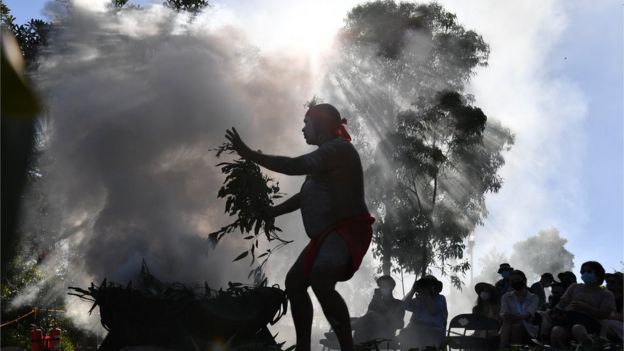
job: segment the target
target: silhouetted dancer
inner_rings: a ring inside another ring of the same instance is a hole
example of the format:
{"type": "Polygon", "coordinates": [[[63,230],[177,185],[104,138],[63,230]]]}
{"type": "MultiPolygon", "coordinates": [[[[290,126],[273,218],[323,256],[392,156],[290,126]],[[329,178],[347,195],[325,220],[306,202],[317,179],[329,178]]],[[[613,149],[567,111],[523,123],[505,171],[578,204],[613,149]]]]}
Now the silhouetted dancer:
{"type": "Polygon", "coordinates": [[[301,209],[304,227],[311,240],[288,272],[285,283],[296,331],[298,351],[310,350],[313,309],[307,290],[310,286],[316,295],[326,317],[336,334],[342,350],[353,350],[349,312],[346,304],[335,288],[336,282],[349,280],[358,268],[370,244],[374,219],[369,214],[364,198],[363,172],[358,152],[350,142],[351,138],[344,127],[346,120],[342,119],[337,109],[329,104],[320,104],[312,107],[305,113],[303,132],[306,143],[318,146],[318,150],[295,158],[267,155],[254,151],[244,143],[234,128],[228,130],[226,136],[240,156],[270,170],[289,175],[307,175],[300,192],[269,211],[269,216],[274,217],[301,209]]]}

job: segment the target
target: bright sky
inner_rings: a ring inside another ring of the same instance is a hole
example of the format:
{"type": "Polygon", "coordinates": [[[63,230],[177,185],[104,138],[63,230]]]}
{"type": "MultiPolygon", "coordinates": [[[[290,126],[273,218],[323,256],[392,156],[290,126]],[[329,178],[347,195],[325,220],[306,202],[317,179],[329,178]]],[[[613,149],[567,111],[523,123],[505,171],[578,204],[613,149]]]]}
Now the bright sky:
{"type": "Polygon", "coordinates": [[[594,252],[598,258],[603,252],[613,258],[611,268],[622,268],[623,264],[618,264],[617,259],[622,260],[624,231],[623,224],[623,141],[622,137],[624,112],[623,107],[623,5],[620,1],[611,1],[596,7],[596,2],[587,2],[576,11],[570,12],[570,22],[579,25],[571,25],[551,56],[568,57],[552,73],[563,75],[576,82],[587,98],[588,108],[588,117],[583,124],[587,138],[587,154],[581,176],[581,186],[586,193],[588,220],[584,229],[585,237],[571,243],[570,248],[582,259],[591,257],[594,252]],[[599,249],[605,246],[606,250],[599,249]]]}
{"type": "MultiPolygon", "coordinates": [[[[575,256],[575,270],[579,269],[582,262],[592,259],[600,261],[607,270],[622,269],[624,248],[623,205],[623,116],[623,5],[620,1],[530,2],[505,2],[506,10],[491,8],[493,13],[511,14],[515,12],[522,19],[508,22],[484,18],[474,13],[488,13],[489,1],[482,1],[478,4],[459,2],[465,8],[458,7],[456,11],[459,18],[485,36],[486,41],[492,42],[491,65],[475,78],[475,96],[482,95],[483,105],[497,105],[489,96],[502,87],[514,94],[526,94],[534,98],[526,103],[537,102],[535,111],[525,110],[527,121],[530,114],[537,112],[535,122],[527,132],[522,125],[518,124],[516,148],[518,152],[526,148],[525,142],[533,143],[535,149],[528,153],[536,162],[521,158],[508,157],[510,165],[529,182],[538,186],[515,189],[525,185],[523,180],[504,172],[507,183],[488,205],[492,213],[485,230],[496,227],[496,223],[518,223],[504,219],[512,216],[516,204],[522,206],[526,198],[540,199],[534,210],[521,211],[523,226],[526,236],[546,227],[557,227],[569,241],[567,247],[575,256]],[[515,66],[506,76],[498,74],[500,62],[506,55],[495,51],[512,41],[518,41],[506,49],[515,66]],[[499,40],[487,24],[479,29],[484,22],[500,24],[495,30],[518,36],[499,40]],[[524,83],[514,75],[527,67],[534,69],[527,76],[533,80],[524,83]],[[494,76],[486,79],[488,87],[481,87],[487,71],[494,76]],[[519,85],[506,86],[507,79],[511,82],[518,81],[519,85]],[[511,31],[505,28],[518,26],[519,30],[511,31]],[[537,31],[527,38],[523,33],[537,31]],[[544,131],[539,128],[540,124],[549,126],[544,131]],[[540,160],[549,164],[541,165],[540,160]]],[[[513,233],[512,225],[503,226],[500,232],[511,232],[514,239],[523,233],[513,233]]],[[[502,116],[512,105],[503,104],[503,110],[492,115],[502,116]]],[[[512,121],[504,122],[511,127],[516,124],[512,121]]]]}
{"type": "MultiPolygon", "coordinates": [[[[485,254],[495,246],[508,252],[512,243],[550,227],[557,227],[569,241],[567,248],[575,255],[576,271],[584,260],[595,259],[601,262],[607,270],[622,269],[624,248],[623,165],[624,155],[623,132],[623,14],[624,4],[616,0],[567,2],[515,1],[502,2],[490,0],[468,2],[448,0],[440,2],[456,14],[461,22],[480,33],[491,46],[490,65],[476,75],[471,88],[479,104],[490,117],[498,118],[516,133],[517,143],[507,157],[507,164],[502,172],[506,182],[501,192],[490,198],[488,204],[491,214],[485,225],[477,231],[476,254],[485,254]]],[[[295,1],[275,0],[256,3],[251,0],[212,2],[250,29],[250,38],[273,48],[293,46],[313,51],[325,47],[333,29],[341,25],[342,18],[355,1],[295,1]],[[325,21],[324,30],[314,30],[322,17],[325,21]]],[[[41,17],[46,0],[3,0],[20,23],[32,17],[41,17]]],[[[149,3],[145,0],[132,3],[149,3]]]]}

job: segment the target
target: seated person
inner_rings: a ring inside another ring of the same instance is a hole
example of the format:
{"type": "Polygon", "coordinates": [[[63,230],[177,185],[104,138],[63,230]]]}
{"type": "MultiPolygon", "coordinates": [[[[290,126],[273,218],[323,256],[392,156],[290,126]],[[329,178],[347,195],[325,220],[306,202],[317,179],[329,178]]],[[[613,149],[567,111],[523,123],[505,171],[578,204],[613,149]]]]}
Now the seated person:
{"type": "Polygon", "coordinates": [[[548,302],[545,306],[545,310],[537,310],[536,320],[540,326],[539,335],[538,340],[539,340],[545,343],[549,343],[551,329],[552,331],[553,322],[550,316],[551,311],[556,307],[566,290],[565,286],[563,283],[555,281],[551,286],[551,294],[548,298],[548,302]]]}
{"type": "Polygon", "coordinates": [[[387,274],[377,279],[378,288],[374,292],[372,299],[368,307],[367,313],[361,317],[352,320],[352,328],[354,332],[354,342],[359,343],[376,339],[394,339],[397,329],[403,328],[405,311],[401,300],[394,298],[393,293],[396,284],[393,278],[387,274]]]}
{"type": "Polygon", "coordinates": [[[500,319],[499,310],[500,312],[500,297],[498,294],[498,290],[492,285],[484,282],[480,282],[475,287],[475,291],[478,295],[476,304],[473,308],[472,313],[475,315],[479,315],[481,316],[498,320],[500,319]]]}
{"type": "Polygon", "coordinates": [[[614,273],[609,273],[605,274],[606,288],[613,293],[615,300],[615,310],[609,318],[615,320],[624,320],[623,311],[624,297],[623,293],[624,275],[622,272],[616,272],[614,273]]]}
{"type": "Polygon", "coordinates": [[[527,280],[525,275],[522,271],[514,270],[510,275],[510,285],[513,290],[502,296],[500,314],[502,321],[500,340],[500,348],[503,349],[509,346],[509,344],[526,344],[530,338],[537,336],[537,328],[528,322],[533,316],[537,310],[539,299],[536,295],[528,291],[526,286],[527,280]]]}
{"type": "Polygon", "coordinates": [[[605,277],[605,271],[600,263],[593,261],[587,261],[581,267],[581,278],[584,283],[570,285],[556,307],[551,313],[554,326],[551,332],[551,346],[557,348],[566,348],[571,334],[580,343],[586,340],[589,334],[598,334],[601,329],[600,320],[609,318],[615,310],[615,301],[613,293],[601,287],[605,277]]]}
{"type": "Polygon", "coordinates": [[[495,286],[499,291],[499,296],[501,296],[508,292],[512,290],[510,285],[509,278],[510,273],[514,270],[508,263],[504,263],[499,265],[498,273],[503,278],[496,282],[495,286]]]}
{"type": "Polygon", "coordinates": [[[401,331],[399,338],[401,343],[402,349],[408,350],[414,348],[424,348],[428,346],[439,347],[443,342],[445,338],[448,313],[445,297],[439,293],[442,291],[442,283],[432,276],[425,276],[415,282],[412,288],[405,297],[403,301],[404,308],[412,313],[408,326],[401,331]]]}
{"type": "MultiPolygon", "coordinates": [[[[498,294],[498,288],[488,283],[482,282],[475,285],[475,291],[477,294],[477,301],[471,312],[476,315],[497,320],[500,320],[499,310],[500,312],[500,297],[498,294]]],[[[498,334],[498,329],[486,331],[482,330],[475,332],[474,336],[484,337],[489,336],[493,336],[498,334]]]]}
{"type": "Polygon", "coordinates": [[[547,304],[548,309],[553,309],[556,307],[564,293],[565,293],[566,289],[563,283],[559,282],[554,282],[551,286],[551,295],[548,300],[548,306],[547,304]]]}
{"type": "Polygon", "coordinates": [[[569,271],[565,271],[567,272],[562,272],[558,274],[558,276],[559,280],[564,287],[565,291],[570,285],[578,283],[577,282],[577,278],[576,276],[573,272],[569,271]]]}
{"type": "Polygon", "coordinates": [[[623,293],[624,275],[622,272],[616,272],[611,274],[606,274],[605,278],[607,290],[611,291],[614,295],[616,308],[605,322],[606,328],[603,335],[614,341],[622,342],[624,331],[624,320],[623,309],[624,297],[623,293]]]}
{"type": "Polygon", "coordinates": [[[553,275],[550,273],[545,273],[541,276],[540,280],[532,285],[529,290],[534,294],[538,296],[539,300],[538,309],[545,309],[546,299],[546,294],[545,289],[552,286],[554,279],[553,275]]]}

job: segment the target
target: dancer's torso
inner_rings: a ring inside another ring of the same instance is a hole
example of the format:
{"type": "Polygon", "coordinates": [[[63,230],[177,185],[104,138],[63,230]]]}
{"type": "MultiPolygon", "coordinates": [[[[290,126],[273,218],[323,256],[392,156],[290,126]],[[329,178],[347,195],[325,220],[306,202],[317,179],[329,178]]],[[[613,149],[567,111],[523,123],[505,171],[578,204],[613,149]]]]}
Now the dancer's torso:
{"type": "Polygon", "coordinates": [[[323,164],[314,173],[307,175],[301,190],[301,211],[306,233],[311,238],[318,236],[322,231],[339,220],[368,213],[364,197],[363,171],[358,153],[351,143],[337,138],[320,145],[316,159],[312,156],[306,161],[312,164],[323,164]]]}

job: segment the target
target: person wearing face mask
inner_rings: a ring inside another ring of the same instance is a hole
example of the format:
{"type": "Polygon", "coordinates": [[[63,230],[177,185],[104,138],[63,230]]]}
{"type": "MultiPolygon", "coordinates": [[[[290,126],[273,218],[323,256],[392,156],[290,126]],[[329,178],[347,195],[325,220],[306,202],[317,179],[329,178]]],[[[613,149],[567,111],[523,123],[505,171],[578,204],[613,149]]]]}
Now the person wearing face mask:
{"type": "Polygon", "coordinates": [[[578,342],[583,342],[588,338],[588,334],[599,334],[601,327],[600,321],[609,318],[615,310],[615,301],[613,293],[601,287],[605,278],[605,271],[600,263],[593,261],[587,261],[581,267],[581,277],[583,283],[570,285],[551,314],[551,318],[555,325],[551,331],[551,345],[556,348],[565,348],[571,334],[578,342]]]}
{"type": "Polygon", "coordinates": [[[378,288],[375,290],[366,314],[359,318],[352,320],[352,328],[354,332],[354,342],[359,343],[375,339],[394,339],[397,329],[403,328],[405,311],[401,300],[394,298],[393,293],[396,283],[394,279],[388,275],[384,275],[377,279],[378,288]]]}
{"type": "Polygon", "coordinates": [[[443,287],[441,282],[432,276],[428,275],[416,281],[411,289],[403,300],[403,305],[406,310],[412,312],[409,324],[400,333],[399,338],[402,349],[407,350],[414,348],[439,347],[443,342],[445,337],[448,314],[447,306],[445,297],[440,294],[443,287]]]}
{"type": "MultiPolygon", "coordinates": [[[[475,291],[477,294],[477,301],[472,310],[472,314],[479,316],[493,319],[500,320],[499,310],[500,312],[500,296],[498,295],[498,291],[493,285],[483,282],[476,284],[475,291]]],[[[481,337],[495,337],[498,333],[498,329],[488,331],[482,330],[475,332],[474,336],[481,337]]]]}
{"type": "Polygon", "coordinates": [[[499,292],[499,296],[503,296],[506,293],[512,290],[510,284],[509,279],[510,273],[514,270],[508,263],[504,263],[499,266],[498,273],[503,278],[496,282],[495,286],[499,292]]]}
{"type": "Polygon", "coordinates": [[[509,280],[512,290],[503,295],[501,302],[500,316],[502,320],[500,346],[501,350],[507,347],[511,344],[524,344],[528,342],[530,337],[535,337],[537,334],[537,328],[529,322],[537,310],[539,299],[536,295],[528,291],[526,286],[527,280],[525,274],[519,270],[513,270],[509,276],[509,280]]]}
{"type": "Polygon", "coordinates": [[[500,309],[500,297],[498,294],[498,290],[492,285],[484,282],[480,282],[475,287],[475,291],[477,294],[477,300],[476,304],[473,308],[472,312],[473,314],[481,316],[498,320],[500,317],[499,313],[500,309]]]}

